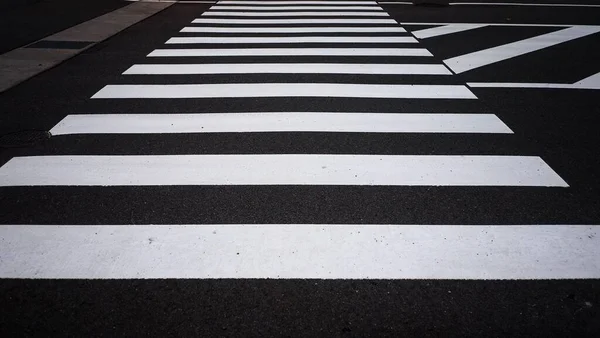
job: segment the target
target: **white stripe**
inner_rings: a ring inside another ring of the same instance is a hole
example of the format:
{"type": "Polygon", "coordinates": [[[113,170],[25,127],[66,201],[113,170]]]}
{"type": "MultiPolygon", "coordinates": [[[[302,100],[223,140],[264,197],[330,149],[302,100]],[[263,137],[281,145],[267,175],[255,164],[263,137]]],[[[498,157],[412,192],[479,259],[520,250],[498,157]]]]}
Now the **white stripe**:
{"type": "Polygon", "coordinates": [[[574,86],[581,88],[596,89],[600,89],[600,72],[593,75],[574,83],[574,86]]]}
{"type": "Polygon", "coordinates": [[[147,156],[49,156],[15,157],[0,168],[0,186],[143,186],[176,185],[327,185],[376,186],[525,186],[568,187],[566,183],[539,157],[519,156],[488,156],[374,155],[279,155],[169,155],[147,156]]]}
{"type": "Polygon", "coordinates": [[[600,279],[600,236],[598,226],[582,225],[345,225],[246,224],[234,225],[20,225],[0,225],[1,247],[0,278],[53,279],[139,279],[188,278],[211,279],[224,278],[319,279],[600,279]]]}
{"type": "Polygon", "coordinates": [[[416,38],[422,39],[445,35],[456,33],[479,28],[487,26],[484,24],[449,24],[444,26],[429,28],[425,29],[411,32],[416,38]]]}
{"type": "Polygon", "coordinates": [[[501,61],[529,53],[545,48],[589,35],[600,32],[600,26],[578,26],[564,29],[515,42],[471,53],[444,60],[444,63],[456,73],[460,73],[477,68],[501,61]]]}
{"type": "Polygon", "coordinates": [[[211,23],[226,24],[245,24],[249,25],[260,24],[389,24],[398,25],[395,20],[386,18],[368,19],[329,18],[327,19],[306,19],[302,18],[294,19],[263,19],[247,18],[241,19],[219,18],[199,18],[192,21],[195,24],[211,23]]]}
{"type": "Polygon", "coordinates": [[[404,28],[397,26],[390,26],[386,27],[185,27],[179,32],[186,33],[351,33],[381,33],[385,32],[394,33],[402,33],[406,32],[404,28]]]}
{"type": "Polygon", "coordinates": [[[584,4],[566,4],[544,3],[520,3],[512,2],[502,3],[496,2],[486,3],[464,2],[465,3],[459,2],[454,3],[450,3],[449,5],[460,6],[516,6],[539,7],[572,7],[595,8],[600,7],[600,5],[584,4]]]}
{"type": "Polygon", "coordinates": [[[114,98],[217,98],[250,97],[328,97],[351,98],[389,98],[436,99],[476,99],[475,95],[463,85],[382,85],[331,83],[235,83],[233,84],[193,84],[171,85],[107,85],[93,96],[94,99],[114,98]]]}
{"type": "Polygon", "coordinates": [[[553,89],[579,89],[596,90],[600,90],[600,83],[588,82],[578,82],[574,84],[552,83],[510,83],[488,82],[471,82],[467,85],[474,88],[530,88],[553,89]]]}
{"type": "Polygon", "coordinates": [[[438,64],[357,64],[349,63],[345,64],[323,63],[274,63],[270,64],[250,63],[247,64],[238,63],[234,64],[147,64],[133,65],[122,74],[129,75],[161,75],[184,74],[376,74],[399,75],[407,74],[418,75],[453,75],[445,66],[438,64]]]}
{"type": "Polygon", "coordinates": [[[158,49],[151,52],[147,57],[182,57],[205,56],[424,56],[429,57],[433,55],[427,50],[423,48],[268,48],[264,49],[260,48],[246,48],[242,49],[158,49]]]}
{"type": "Polygon", "coordinates": [[[292,37],[175,37],[168,40],[165,44],[227,44],[260,43],[417,43],[417,40],[412,37],[404,36],[296,36],[292,37]]]}
{"type": "MultiPolygon", "coordinates": [[[[479,24],[487,26],[496,26],[517,27],[574,27],[582,25],[571,24],[531,24],[509,23],[451,23],[447,22],[443,23],[439,22],[403,22],[399,24],[406,25],[455,25],[453,24],[462,25],[468,25],[475,24],[479,25],[479,24]]],[[[583,25],[585,27],[591,25],[583,25]]]]}
{"type": "Polygon", "coordinates": [[[211,16],[231,16],[242,17],[246,16],[253,17],[272,16],[276,17],[297,16],[366,16],[382,16],[389,17],[388,13],[381,11],[371,11],[349,12],[322,12],[316,11],[294,12],[284,12],[280,11],[276,12],[243,12],[221,11],[207,11],[201,15],[202,17],[211,16]]]}
{"type": "Polygon", "coordinates": [[[354,10],[377,11],[383,11],[382,7],[374,6],[308,6],[222,6],[217,4],[217,5],[211,7],[210,11],[225,10],[249,10],[258,12],[261,11],[271,11],[294,10],[331,10],[335,11],[344,10],[354,10]]]}
{"type": "Polygon", "coordinates": [[[338,132],[369,133],[513,133],[499,118],[492,114],[424,114],[362,113],[291,113],[214,113],[192,114],[116,114],[68,115],[49,132],[53,135],[82,134],[140,134],[163,133],[236,133],[259,132],[338,132]]]}
{"type": "Polygon", "coordinates": [[[283,5],[377,5],[377,1],[313,1],[309,0],[291,1],[249,1],[221,0],[218,5],[283,5]]]}

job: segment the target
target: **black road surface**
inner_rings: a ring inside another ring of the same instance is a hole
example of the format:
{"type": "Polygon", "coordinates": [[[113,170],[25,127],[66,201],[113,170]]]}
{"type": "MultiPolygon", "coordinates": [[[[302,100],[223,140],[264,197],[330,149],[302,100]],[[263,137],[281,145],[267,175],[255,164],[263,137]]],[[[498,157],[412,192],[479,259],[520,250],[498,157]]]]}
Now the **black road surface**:
{"type": "MultiPolygon", "coordinates": [[[[23,130],[49,130],[68,114],[121,113],[339,111],[495,113],[515,134],[490,134],[258,133],[220,134],[58,135],[32,146],[0,148],[0,166],[16,156],[53,155],[258,154],[529,155],[540,157],[568,183],[570,188],[518,187],[220,186],[81,187],[0,187],[0,224],[265,224],[449,224],[496,225],[535,224],[600,224],[600,158],[598,154],[600,115],[599,90],[470,88],[479,100],[384,100],[313,98],[249,99],[159,99],[93,100],[89,98],[107,84],[299,82],[463,84],[469,82],[528,82],[573,83],[600,71],[600,34],[595,34],[446,78],[439,76],[295,75],[241,75],[122,76],[132,64],[149,63],[146,55],[157,48],[178,48],[164,43],[209,8],[209,4],[177,4],[66,62],[0,95],[0,135],[23,130]]],[[[534,280],[530,281],[454,280],[6,280],[0,281],[0,334],[4,337],[31,336],[273,336],[582,337],[600,337],[600,280],[534,280]]],[[[418,41],[435,56],[425,62],[438,63],[455,56],[559,30],[551,24],[600,25],[600,8],[568,7],[472,6],[425,7],[381,4],[384,9],[410,32],[429,26],[408,23],[508,23],[545,24],[549,26],[492,26],[418,41]]],[[[259,57],[242,62],[363,62],[374,57],[259,57]]],[[[164,63],[215,62],[215,58],[180,58],[151,60],[164,63]]],[[[0,50],[11,49],[27,40],[9,39],[0,43],[0,50]]],[[[234,57],[221,57],[219,63],[240,62],[234,57]]],[[[389,58],[378,57],[378,63],[396,62],[389,58]]],[[[12,20],[23,22],[28,14],[24,13],[12,20]]],[[[563,3],[595,3],[591,1],[559,1],[563,3]]],[[[107,1],[104,8],[120,6],[107,1]]]]}

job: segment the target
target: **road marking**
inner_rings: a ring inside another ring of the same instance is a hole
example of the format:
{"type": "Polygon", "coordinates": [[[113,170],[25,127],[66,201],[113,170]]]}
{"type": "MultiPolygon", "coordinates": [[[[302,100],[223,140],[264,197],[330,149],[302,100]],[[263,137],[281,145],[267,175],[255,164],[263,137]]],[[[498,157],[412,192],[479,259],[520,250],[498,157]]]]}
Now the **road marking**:
{"type": "Polygon", "coordinates": [[[299,12],[285,12],[281,11],[277,12],[247,12],[239,11],[235,12],[231,11],[207,11],[202,14],[201,17],[212,16],[230,16],[243,17],[247,16],[251,17],[274,16],[272,17],[303,16],[372,16],[380,16],[389,17],[389,13],[382,11],[367,11],[353,12],[349,11],[343,12],[344,11],[332,12],[311,11],[299,12]]]}
{"type": "Polygon", "coordinates": [[[444,63],[456,73],[460,73],[529,53],[599,32],[600,32],[600,26],[578,26],[564,29],[511,43],[474,52],[444,60],[444,63]]]}
{"type": "Polygon", "coordinates": [[[348,43],[417,43],[418,41],[412,37],[406,36],[292,36],[294,37],[287,36],[285,37],[175,37],[168,40],[165,44],[227,44],[260,43],[348,43]]]}
{"type": "Polygon", "coordinates": [[[595,225],[375,225],[263,224],[215,225],[20,225],[0,225],[0,236],[3,240],[0,250],[0,278],[41,279],[167,279],[182,278],[219,279],[225,278],[316,279],[475,279],[479,280],[516,279],[600,279],[600,235],[595,225]]]}
{"type": "Polygon", "coordinates": [[[448,24],[443,26],[424,29],[410,32],[417,38],[422,39],[445,35],[461,32],[474,29],[475,29],[487,26],[484,24],[448,24]]]}
{"type": "Polygon", "coordinates": [[[308,0],[294,1],[237,1],[221,0],[218,5],[283,5],[371,5],[376,6],[378,2],[374,1],[312,1],[308,0]]]}
{"type": "Polygon", "coordinates": [[[504,3],[494,2],[490,3],[460,2],[455,3],[451,3],[448,5],[455,6],[466,6],[464,5],[471,6],[516,6],[539,7],[582,7],[595,8],[600,7],[600,5],[582,4],[566,4],[544,3],[522,3],[510,2],[504,3]]]}
{"type": "Polygon", "coordinates": [[[400,75],[408,74],[415,75],[453,75],[445,66],[438,64],[365,64],[343,63],[272,63],[268,64],[254,63],[237,63],[235,64],[145,64],[133,65],[122,74],[127,75],[162,75],[185,74],[367,74],[400,75]]]}
{"type": "Polygon", "coordinates": [[[247,18],[241,19],[219,18],[199,18],[192,21],[193,24],[217,23],[218,24],[244,24],[248,25],[261,24],[387,24],[398,25],[395,20],[386,18],[366,19],[337,18],[319,19],[296,18],[280,19],[263,19],[247,18]]]}
{"type": "Polygon", "coordinates": [[[362,84],[328,83],[236,83],[232,84],[196,84],[162,85],[107,85],[94,95],[92,99],[141,98],[228,98],[267,97],[327,97],[350,98],[413,99],[476,99],[475,95],[463,85],[384,85],[362,84]]]}
{"type": "Polygon", "coordinates": [[[535,88],[558,89],[577,89],[600,90],[600,72],[577,82],[573,84],[555,83],[505,83],[483,82],[474,82],[468,83],[468,86],[476,88],[535,88]]]}
{"type": "Polygon", "coordinates": [[[422,56],[429,57],[433,55],[427,50],[423,48],[255,48],[233,49],[214,49],[157,49],[148,54],[148,57],[177,57],[208,56],[422,56]]]}
{"type": "Polygon", "coordinates": [[[406,33],[405,29],[399,26],[390,26],[386,27],[185,27],[179,32],[186,33],[351,33],[406,33]]]}
{"type": "Polygon", "coordinates": [[[106,156],[48,156],[14,157],[0,169],[0,186],[146,186],[187,185],[338,185],[361,186],[520,186],[569,187],[541,158],[532,156],[461,156],[401,155],[330,155],[278,154],[274,155],[160,155],[106,156]]]}
{"type": "Polygon", "coordinates": [[[221,113],[175,114],[118,114],[68,115],[49,131],[53,136],[75,134],[140,134],[163,133],[239,133],[262,132],[341,132],[364,133],[498,133],[509,134],[513,132],[494,114],[446,114],[370,113],[336,113],[286,112],[284,113],[221,113]]]}
{"type": "Polygon", "coordinates": [[[376,6],[226,6],[216,5],[211,7],[210,11],[231,10],[247,10],[259,12],[262,11],[271,11],[294,10],[321,10],[323,11],[328,10],[332,11],[349,10],[372,11],[383,11],[382,7],[376,6]]]}
{"type": "MultiPolygon", "coordinates": [[[[450,2],[449,5],[452,6],[514,6],[537,7],[580,7],[595,8],[600,7],[600,5],[586,4],[566,4],[544,3],[523,3],[509,2],[505,3],[493,2],[479,2],[456,2],[454,3],[450,2]]],[[[388,1],[379,1],[378,4],[393,5],[414,5],[414,2],[388,1]]]]}
{"type": "Polygon", "coordinates": [[[582,26],[587,27],[594,26],[590,25],[563,24],[536,24],[534,23],[530,24],[508,23],[451,23],[447,22],[443,23],[439,22],[404,22],[404,21],[399,24],[404,25],[440,25],[438,26],[447,25],[476,25],[495,26],[518,27],[573,27],[582,26]]]}
{"type": "Polygon", "coordinates": [[[579,81],[574,83],[574,86],[579,88],[596,89],[600,89],[600,72],[591,76],[579,81]]]}

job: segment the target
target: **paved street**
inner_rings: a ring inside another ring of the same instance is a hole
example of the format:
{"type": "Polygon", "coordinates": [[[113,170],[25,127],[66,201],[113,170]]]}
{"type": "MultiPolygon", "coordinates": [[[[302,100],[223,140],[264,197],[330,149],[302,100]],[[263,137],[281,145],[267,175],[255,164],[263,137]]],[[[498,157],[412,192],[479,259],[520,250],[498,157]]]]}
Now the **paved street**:
{"type": "Polygon", "coordinates": [[[443,7],[417,6],[404,2],[359,0],[224,0],[179,2],[44,72],[0,94],[0,319],[2,336],[114,336],[118,335],[241,336],[519,336],[594,337],[600,334],[600,183],[597,127],[600,122],[600,5],[590,1],[546,1],[546,5],[504,2],[494,5],[463,2],[443,7]],[[49,131],[49,138],[19,145],[19,131],[49,131]]]}

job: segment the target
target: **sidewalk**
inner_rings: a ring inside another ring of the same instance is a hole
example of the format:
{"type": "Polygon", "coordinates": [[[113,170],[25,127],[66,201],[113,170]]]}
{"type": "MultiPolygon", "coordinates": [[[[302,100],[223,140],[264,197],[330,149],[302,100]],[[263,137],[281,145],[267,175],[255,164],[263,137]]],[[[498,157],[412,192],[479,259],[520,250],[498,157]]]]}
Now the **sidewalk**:
{"type": "Polygon", "coordinates": [[[122,0],[0,0],[0,54],[28,44],[91,19],[125,6],[132,3],[122,0]]]}

